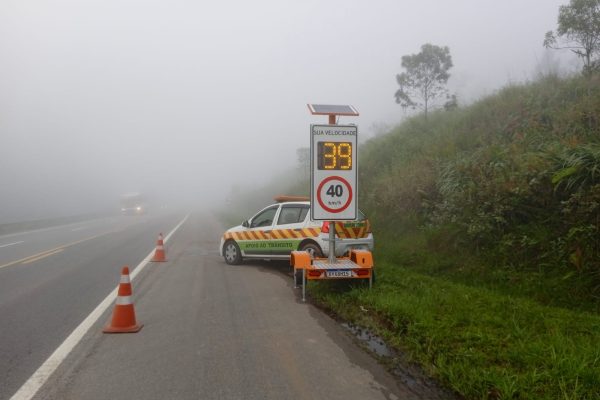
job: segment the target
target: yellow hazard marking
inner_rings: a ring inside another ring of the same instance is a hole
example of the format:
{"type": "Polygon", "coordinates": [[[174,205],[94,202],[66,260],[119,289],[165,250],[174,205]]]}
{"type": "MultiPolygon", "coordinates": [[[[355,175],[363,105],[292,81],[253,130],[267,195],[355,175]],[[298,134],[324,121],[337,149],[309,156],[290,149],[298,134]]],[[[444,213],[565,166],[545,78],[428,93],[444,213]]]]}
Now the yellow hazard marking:
{"type": "Polygon", "coordinates": [[[344,239],[354,239],[367,237],[370,230],[370,226],[368,223],[361,227],[346,227],[340,223],[336,223],[336,232],[339,238],[344,239]]]}
{"type": "Polygon", "coordinates": [[[20,263],[23,264],[29,264],[55,254],[62,252],[64,249],[65,248],[61,248],[53,251],[47,252],[43,254],[36,257],[30,258],[20,263]]]}
{"type": "Polygon", "coordinates": [[[316,237],[320,234],[321,228],[305,228],[303,229],[280,229],[272,230],[268,232],[260,231],[228,232],[224,234],[224,239],[245,240],[262,240],[285,239],[299,239],[312,237],[316,237]]]}
{"type": "Polygon", "coordinates": [[[248,231],[246,232],[229,232],[224,235],[225,239],[246,240],[266,240],[271,239],[269,235],[263,231],[248,231]]]}
{"type": "MultiPolygon", "coordinates": [[[[228,232],[223,235],[225,240],[232,239],[237,241],[250,240],[254,241],[259,240],[295,239],[313,238],[319,236],[321,229],[320,227],[313,227],[315,228],[292,229],[279,229],[271,230],[267,232],[258,230],[254,231],[228,232]]],[[[336,232],[339,238],[344,239],[354,239],[367,237],[370,230],[370,226],[368,223],[361,227],[345,227],[340,223],[336,223],[336,232]]]]}
{"type": "Polygon", "coordinates": [[[17,264],[27,264],[31,262],[36,261],[49,255],[55,254],[71,246],[87,241],[106,235],[112,233],[120,232],[122,230],[114,230],[87,238],[56,247],[27,257],[4,264],[0,265],[0,269],[17,264]]]}

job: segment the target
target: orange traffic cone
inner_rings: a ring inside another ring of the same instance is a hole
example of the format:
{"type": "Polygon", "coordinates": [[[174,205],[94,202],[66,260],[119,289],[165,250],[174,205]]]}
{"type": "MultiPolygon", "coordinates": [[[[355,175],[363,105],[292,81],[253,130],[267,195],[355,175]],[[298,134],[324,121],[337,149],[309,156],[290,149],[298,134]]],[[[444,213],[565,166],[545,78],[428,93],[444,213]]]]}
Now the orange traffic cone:
{"type": "Polygon", "coordinates": [[[131,299],[132,291],[129,274],[129,270],[126,265],[122,270],[118,291],[118,295],[115,306],[111,323],[103,329],[103,333],[134,333],[139,331],[143,326],[136,323],[134,307],[131,299]]]}
{"type": "Polygon", "coordinates": [[[161,232],[158,239],[154,256],[151,260],[153,262],[166,262],[166,256],[164,248],[163,240],[163,236],[161,232]]]}

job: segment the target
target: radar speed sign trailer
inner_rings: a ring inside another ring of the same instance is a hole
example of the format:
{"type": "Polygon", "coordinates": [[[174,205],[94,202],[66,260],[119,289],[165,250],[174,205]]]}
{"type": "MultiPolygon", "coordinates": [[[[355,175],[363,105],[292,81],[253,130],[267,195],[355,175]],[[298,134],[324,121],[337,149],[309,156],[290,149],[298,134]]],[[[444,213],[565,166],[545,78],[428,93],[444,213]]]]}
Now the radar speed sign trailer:
{"type": "Polygon", "coordinates": [[[356,109],[351,106],[321,105],[309,104],[309,109],[313,115],[329,115],[329,125],[311,125],[310,133],[311,137],[311,220],[329,221],[329,259],[312,259],[308,253],[303,251],[292,251],[291,262],[295,277],[301,270],[302,276],[303,302],[305,298],[305,288],[307,280],[332,279],[368,279],[371,287],[373,274],[373,262],[371,252],[363,250],[352,250],[348,257],[336,258],[335,247],[336,221],[356,220],[358,213],[357,188],[358,154],[357,140],[358,128],[354,125],[336,125],[336,116],[358,116],[356,109]]]}

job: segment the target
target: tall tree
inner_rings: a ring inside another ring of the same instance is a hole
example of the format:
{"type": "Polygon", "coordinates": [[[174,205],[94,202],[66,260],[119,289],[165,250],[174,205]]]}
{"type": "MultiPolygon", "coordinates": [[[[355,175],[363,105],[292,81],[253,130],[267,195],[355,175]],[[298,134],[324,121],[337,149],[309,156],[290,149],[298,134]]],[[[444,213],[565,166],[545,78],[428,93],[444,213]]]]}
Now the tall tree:
{"type": "Polygon", "coordinates": [[[584,61],[584,73],[588,74],[599,67],[599,63],[596,57],[600,52],[600,0],[570,0],[569,5],[563,5],[559,7],[558,24],[558,28],[556,34],[552,31],[547,32],[545,36],[544,45],[547,48],[558,49],[569,49],[584,61]],[[559,44],[558,38],[561,39],[559,44]]]}
{"type": "Polygon", "coordinates": [[[417,107],[423,109],[426,118],[428,111],[432,105],[432,101],[441,96],[447,95],[448,91],[445,86],[450,76],[449,69],[453,66],[449,48],[436,46],[431,44],[424,44],[421,48],[421,52],[413,55],[406,55],[402,57],[402,66],[406,71],[396,76],[400,88],[395,92],[396,102],[405,108],[417,109],[417,107]]]}

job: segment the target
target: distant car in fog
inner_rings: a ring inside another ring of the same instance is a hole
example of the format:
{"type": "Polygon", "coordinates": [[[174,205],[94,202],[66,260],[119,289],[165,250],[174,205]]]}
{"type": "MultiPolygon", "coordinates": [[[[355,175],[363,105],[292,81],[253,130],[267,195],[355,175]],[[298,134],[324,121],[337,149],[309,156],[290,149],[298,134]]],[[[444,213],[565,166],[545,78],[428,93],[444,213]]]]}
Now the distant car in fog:
{"type": "Polygon", "coordinates": [[[146,213],[146,207],[143,196],[139,193],[131,193],[122,195],[120,205],[121,203],[121,213],[124,215],[141,215],[146,213]]]}

